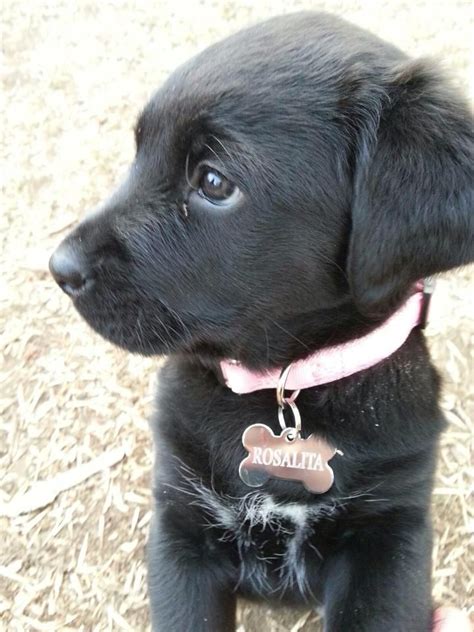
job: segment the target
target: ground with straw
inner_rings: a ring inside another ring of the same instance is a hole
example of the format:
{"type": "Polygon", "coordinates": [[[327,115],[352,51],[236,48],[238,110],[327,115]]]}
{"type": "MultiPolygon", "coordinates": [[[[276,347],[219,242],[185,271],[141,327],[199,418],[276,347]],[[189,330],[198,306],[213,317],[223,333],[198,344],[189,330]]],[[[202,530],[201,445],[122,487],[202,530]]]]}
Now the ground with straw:
{"type": "MultiPolygon", "coordinates": [[[[44,0],[28,4],[5,0],[2,6],[4,66],[3,74],[6,120],[2,148],[4,153],[0,264],[0,342],[3,352],[0,379],[0,629],[12,631],[33,630],[146,630],[148,626],[144,548],[151,513],[149,483],[152,460],[148,423],[158,360],[130,356],[109,346],[89,330],[50,279],[46,270],[48,255],[78,217],[104,197],[123,172],[133,153],[132,129],[135,117],[150,93],[178,63],[211,42],[249,22],[275,13],[307,7],[330,9],[381,34],[415,55],[438,54],[459,85],[467,92],[469,52],[469,2],[388,2],[267,0],[257,3],[160,1],[151,3],[44,0]]],[[[436,536],[434,552],[434,593],[436,601],[469,608],[472,583],[467,554],[473,510],[468,504],[472,400],[470,364],[472,323],[469,319],[469,271],[465,270],[440,279],[427,339],[444,380],[442,405],[450,425],[442,441],[433,507],[436,536]]],[[[240,631],[307,631],[319,628],[314,613],[278,611],[242,604],[239,611],[240,631]]]]}

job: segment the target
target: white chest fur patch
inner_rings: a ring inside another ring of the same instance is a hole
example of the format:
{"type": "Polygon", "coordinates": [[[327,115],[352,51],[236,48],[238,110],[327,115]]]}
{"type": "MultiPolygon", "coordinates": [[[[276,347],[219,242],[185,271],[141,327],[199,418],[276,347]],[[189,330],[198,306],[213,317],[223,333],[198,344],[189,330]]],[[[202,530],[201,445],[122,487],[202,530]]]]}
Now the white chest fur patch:
{"type": "Polygon", "coordinates": [[[221,541],[236,542],[241,560],[241,575],[240,582],[246,581],[251,583],[255,591],[262,594],[276,591],[284,591],[289,588],[298,588],[303,595],[310,592],[307,582],[304,551],[310,549],[315,556],[321,557],[319,552],[309,539],[313,534],[319,519],[333,516],[339,507],[337,503],[318,505],[299,503],[278,503],[269,494],[253,491],[240,498],[223,495],[208,487],[195,478],[187,477],[188,488],[186,492],[194,497],[193,503],[201,507],[204,511],[211,525],[223,530],[221,541]],[[284,543],[283,551],[267,556],[257,543],[256,533],[260,534],[268,528],[279,541],[284,543]],[[275,588],[275,576],[277,580],[275,588]]]}
{"type": "Polygon", "coordinates": [[[276,530],[280,529],[282,521],[290,521],[296,527],[303,527],[308,521],[315,522],[324,516],[332,515],[336,509],[335,504],[316,506],[300,503],[279,503],[274,500],[271,495],[260,492],[251,492],[240,498],[225,496],[201,484],[194,481],[191,484],[200,506],[213,516],[215,526],[231,532],[238,532],[246,525],[246,532],[257,526],[264,528],[268,526],[276,530]]]}

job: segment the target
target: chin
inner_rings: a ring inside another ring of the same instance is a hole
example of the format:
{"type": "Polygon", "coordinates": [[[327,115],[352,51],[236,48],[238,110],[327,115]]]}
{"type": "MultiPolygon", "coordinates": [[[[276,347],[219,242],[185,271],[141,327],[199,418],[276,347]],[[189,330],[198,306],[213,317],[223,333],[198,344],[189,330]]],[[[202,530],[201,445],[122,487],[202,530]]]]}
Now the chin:
{"type": "Polygon", "coordinates": [[[164,355],[172,353],[179,350],[186,335],[184,323],[177,319],[172,319],[165,313],[155,312],[150,318],[139,307],[131,309],[132,304],[128,304],[124,310],[119,307],[109,308],[94,303],[93,307],[87,302],[76,300],[74,304],[75,308],[93,330],[102,337],[116,346],[129,352],[145,356],[164,355]]]}

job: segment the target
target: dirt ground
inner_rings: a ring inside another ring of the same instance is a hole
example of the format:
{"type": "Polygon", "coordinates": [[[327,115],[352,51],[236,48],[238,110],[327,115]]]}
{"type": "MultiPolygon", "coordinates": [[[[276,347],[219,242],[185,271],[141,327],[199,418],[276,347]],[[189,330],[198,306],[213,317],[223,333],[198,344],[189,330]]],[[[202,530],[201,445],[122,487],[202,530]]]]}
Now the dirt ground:
{"type": "MultiPolygon", "coordinates": [[[[2,135],[3,181],[0,222],[0,345],[3,350],[0,384],[0,629],[11,631],[100,631],[148,629],[144,547],[150,516],[151,443],[147,423],[158,361],[129,356],[107,345],[84,324],[47,274],[47,258],[64,233],[84,212],[98,203],[118,180],[133,154],[133,120],[149,95],[177,64],[222,36],[265,16],[304,8],[329,9],[390,39],[414,55],[437,55],[465,92],[469,92],[470,2],[453,1],[316,1],[278,0],[255,2],[158,0],[154,2],[37,0],[29,3],[2,0],[3,96],[5,123],[2,135]]],[[[474,518],[469,500],[472,402],[472,328],[469,270],[440,279],[428,335],[434,358],[446,381],[442,404],[450,423],[442,447],[433,505],[436,535],[434,554],[434,595],[438,602],[472,608],[472,579],[467,556],[474,518]]],[[[294,632],[320,629],[313,613],[276,611],[242,604],[239,613],[239,632],[294,632]]]]}

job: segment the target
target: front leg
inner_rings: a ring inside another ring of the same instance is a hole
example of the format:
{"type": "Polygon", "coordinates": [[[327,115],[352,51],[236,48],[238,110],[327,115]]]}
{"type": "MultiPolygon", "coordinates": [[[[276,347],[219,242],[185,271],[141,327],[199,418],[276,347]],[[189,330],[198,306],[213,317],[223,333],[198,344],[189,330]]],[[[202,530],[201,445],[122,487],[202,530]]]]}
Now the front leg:
{"type": "Polygon", "coordinates": [[[157,508],[151,527],[148,548],[148,585],[151,608],[152,630],[162,632],[233,632],[235,628],[235,618],[236,598],[231,586],[232,567],[230,561],[222,558],[203,528],[199,524],[191,513],[187,514],[184,506],[168,506],[163,509],[157,508]]]}
{"type": "Polygon", "coordinates": [[[325,632],[430,632],[432,621],[431,581],[431,532],[427,517],[398,514],[374,521],[368,526],[355,527],[354,532],[348,539],[346,545],[328,562],[325,586],[325,632]]]}

